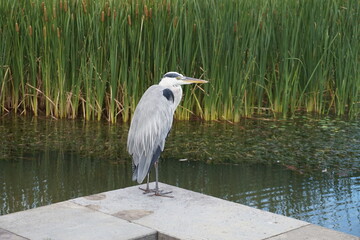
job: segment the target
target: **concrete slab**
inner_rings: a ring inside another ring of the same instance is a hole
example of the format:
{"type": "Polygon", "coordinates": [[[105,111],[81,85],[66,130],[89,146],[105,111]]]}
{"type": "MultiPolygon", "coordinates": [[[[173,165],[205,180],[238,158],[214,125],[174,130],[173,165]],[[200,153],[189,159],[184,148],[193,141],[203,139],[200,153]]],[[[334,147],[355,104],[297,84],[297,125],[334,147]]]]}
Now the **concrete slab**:
{"type": "MultiPolygon", "coordinates": [[[[127,221],[87,208],[71,202],[63,202],[43,207],[38,208],[6,215],[0,217],[0,227],[16,236],[27,238],[32,240],[39,239],[124,239],[157,239],[157,231],[138,225],[130,223],[127,221]]],[[[13,235],[8,239],[15,239],[13,235]]],[[[2,235],[0,239],[4,239],[2,235]]]]}
{"type": "Polygon", "coordinates": [[[278,240],[286,239],[299,240],[333,240],[337,239],[350,240],[360,240],[360,238],[287,217],[252,208],[176,187],[160,183],[160,187],[166,191],[171,191],[174,198],[158,197],[146,195],[136,186],[98,194],[79,198],[47,206],[7,215],[0,216],[0,239],[12,240],[61,239],[142,239],[151,240],[155,239],[164,240],[189,239],[225,239],[278,240]]]}
{"type": "Polygon", "coordinates": [[[360,240],[360,238],[355,236],[336,231],[326,228],[320,226],[314,225],[311,224],[285,233],[279,235],[274,237],[269,238],[266,240],[285,240],[289,239],[304,240],[327,240],[331,239],[348,240],[360,240]]]}
{"type": "Polygon", "coordinates": [[[249,239],[254,240],[259,239],[265,239],[309,225],[309,223],[282,216],[213,197],[161,183],[160,188],[166,191],[172,191],[173,198],[148,196],[143,194],[141,190],[136,186],[95,195],[71,200],[70,201],[104,213],[112,215],[155,230],[159,232],[159,236],[163,236],[164,238],[171,237],[175,239],[249,239]]]}

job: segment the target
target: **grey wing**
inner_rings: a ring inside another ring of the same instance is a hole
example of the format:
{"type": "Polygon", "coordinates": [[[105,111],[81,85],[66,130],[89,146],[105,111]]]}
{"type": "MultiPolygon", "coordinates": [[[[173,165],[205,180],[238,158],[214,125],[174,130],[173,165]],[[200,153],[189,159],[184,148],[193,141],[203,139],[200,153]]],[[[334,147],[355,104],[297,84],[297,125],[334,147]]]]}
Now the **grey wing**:
{"type": "Polygon", "coordinates": [[[173,119],[174,109],[174,105],[173,101],[169,101],[163,94],[164,87],[157,85],[153,85],[146,91],[140,100],[135,110],[132,120],[128,136],[127,145],[128,152],[132,155],[133,161],[133,166],[135,167],[136,171],[133,176],[133,180],[137,180],[139,184],[143,181],[149,171],[154,154],[160,155],[157,151],[160,146],[162,152],[165,144],[165,140],[171,128],[173,119]]]}

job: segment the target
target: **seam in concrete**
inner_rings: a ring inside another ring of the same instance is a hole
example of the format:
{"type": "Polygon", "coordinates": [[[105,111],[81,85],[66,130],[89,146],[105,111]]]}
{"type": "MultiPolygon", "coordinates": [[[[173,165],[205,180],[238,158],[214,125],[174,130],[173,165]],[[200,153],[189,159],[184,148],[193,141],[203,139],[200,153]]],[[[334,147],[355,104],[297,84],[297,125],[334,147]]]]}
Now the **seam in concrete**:
{"type": "Polygon", "coordinates": [[[26,240],[31,240],[27,238],[15,233],[5,229],[1,228],[0,229],[0,235],[1,237],[1,233],[6,233],[10,235],[11,236],[15,236],[19,238],[19,239],[26,240]]]}
{"type": "Polygon", "coordinates": [[[100,210],[96,209],[86,206],[80,204],[75,202],[72,202],[79,206],[88,208],[91,210],[99,212],[103,214],[117,218],[119,218],[133,224],[150,229],[156,231],[157,235],[157,239],[160,240],[180,240],[180,239],[173,236],[170,236],[155,229],[150,228],[147,226],[140,223],[134,222],[133,220],[129,219],[121,218],[117,216],[114,216],[114,215],[99,211],[100,210]]]}
{"type": "MultiPolygon", "coordinates": [[[[96,209],[86,206],[80,204],[75,202],[71,202],[79,206],[88,208],[89,209],[93,211],[94,211],[110,216],[115,218],[119,218],[132,224],[147,228],[148,229],[150,229],[156,232],[156,239],[159,240],[159,239],[164,240],[177,240],[177,238],[174,238],[170,236],[168,236],[164,234],[159,232],[158,230],[150,228],[147,226],[131,221],[132,220],[122,218],[115,216],[114,215],[99,211],[100,210],[96,209]]],[[[146,238],[144,239],[146,240],[146,238]]]]}
{"type": "Polygon", "coordinates": [[[309,224],[301,226],[297,228],[292,229],[288,231],[277,234],[263,239],[264,240],[270,239],[275,237],[283,235],[287,233],[288,233],[304,228],[309,226],[313,224],[310,223],[309,224]]]}

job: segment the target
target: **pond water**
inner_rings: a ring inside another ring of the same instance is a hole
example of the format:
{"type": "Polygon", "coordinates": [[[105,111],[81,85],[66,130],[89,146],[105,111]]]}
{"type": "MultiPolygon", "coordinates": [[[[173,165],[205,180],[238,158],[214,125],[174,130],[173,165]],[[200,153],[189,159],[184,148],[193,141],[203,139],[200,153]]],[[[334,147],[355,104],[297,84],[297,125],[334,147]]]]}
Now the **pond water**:
{"type": "MultiPolygon", "coordinates": [[[[208,122],[175,122],[160,161],[160,181],[217,197],[302,220],[358,236],[360,236],[360,124],[356,121],[345,121],[337,119],[304,116],[284,121],[268,121],[264,119],[247,119],[238,124],[208,122]]],[[[56,120],[5,116],[0,119],[0,215],[45,205],[73,198],[135,185],[131,180],[131,160],[126,151],[127,124],[110,125],[104,122],[85,122],[78,120],[56,120]]]]}

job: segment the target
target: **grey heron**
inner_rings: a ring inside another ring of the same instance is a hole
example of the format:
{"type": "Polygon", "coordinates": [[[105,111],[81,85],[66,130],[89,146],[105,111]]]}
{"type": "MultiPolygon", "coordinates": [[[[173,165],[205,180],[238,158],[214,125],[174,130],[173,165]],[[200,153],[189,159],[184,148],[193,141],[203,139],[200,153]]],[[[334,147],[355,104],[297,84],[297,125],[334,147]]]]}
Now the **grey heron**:
{"type": "Polygon", "coordinates": [[[181,85],[196,83],[207,83],[207,81],[184,76],[176,72],[169,72],[164,74],[159,83],[151,86],[144,93],[135,109],[131,122],[127,142],[127,149],[132,158],[132,165],[133,173],[132,180],[141,184],[147,175],[147,184],[146,189],[142,189],[146,193],[153,192],[157,195],[167,194],[160,191],[158,185],[158,160],[162,151],[164,150],[165,140],[168,135],[172,125],[174,113],[182,98],[182,89],[181,85]],[[155,189],[150,190],[149,185],[149,174],[152,166],[155,168],[156,182],[155,189]]]}

